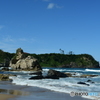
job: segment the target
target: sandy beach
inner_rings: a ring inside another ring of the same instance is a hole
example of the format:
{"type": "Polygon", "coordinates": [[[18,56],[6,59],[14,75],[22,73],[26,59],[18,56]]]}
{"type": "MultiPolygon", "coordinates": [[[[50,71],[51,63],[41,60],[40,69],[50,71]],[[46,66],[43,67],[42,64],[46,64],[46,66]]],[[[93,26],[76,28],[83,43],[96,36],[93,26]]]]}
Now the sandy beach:
{"type": "Polygon", "coordinates": [[[0,100],[34,100],[32,99],[41,100],[89,100],[87,99],[76,96],[74,97],[70,97],[70,95],[68,94],[59,93],[53,92],[48,92],[46,93],[35,93],[34,95],[22,96],[18,96],[7,94],[0,94],[0,100]]]}
{"type": "Polygon", "coordinates": [[[7,100],[11,98],[12,98],[16,97],[14,95],[6,94],[0,94],[0,100],[7,100]]]}
{"type": "Polygon", "coordinates": [[[5,83],[4,85],[2,81],[2,84],[0,84],[0,100],[36,100],[34,99],[39,100],[89,100],[84,98],[83,98],[79,96],[71,97],[69,94],[65,93],[57,92],[46,89],[36,87],[26,86],[16,85],[9,83],[5,83]]]}
{"type": "Polygon", "coordinates": [[[38,92],[37,95],[21,96],[16,96],[8,94],[0,94],[0,100],[29,100],[27,99],[34,100],[32,99],[41,100],[89,100],[87,99],[76,96],[77,97],[69,97],[71,96],[67,94],[57,93],[51,92],[53,93],[47,92],[49,93],[45,93],[41,95],[38,95],[38,92]]]}

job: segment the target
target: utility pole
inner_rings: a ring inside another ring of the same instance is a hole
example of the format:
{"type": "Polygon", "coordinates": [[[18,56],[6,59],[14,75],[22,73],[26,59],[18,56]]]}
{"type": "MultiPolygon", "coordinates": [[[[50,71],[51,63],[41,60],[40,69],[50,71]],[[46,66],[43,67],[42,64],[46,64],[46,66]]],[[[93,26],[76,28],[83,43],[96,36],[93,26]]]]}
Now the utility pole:
{"type": "Polygon", "coordinates": [[[60,49],[58,50],[60,50],[60,54],[64,54],[64,50],[60,49]]]}

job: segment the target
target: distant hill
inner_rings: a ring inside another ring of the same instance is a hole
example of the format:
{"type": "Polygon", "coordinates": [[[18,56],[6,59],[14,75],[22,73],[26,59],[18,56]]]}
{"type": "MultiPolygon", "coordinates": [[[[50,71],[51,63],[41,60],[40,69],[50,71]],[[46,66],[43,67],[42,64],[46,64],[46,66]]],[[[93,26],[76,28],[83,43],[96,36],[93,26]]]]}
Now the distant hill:
{"type": "Polygon", "coordinates": [[[41,66],[46,67],[51,67],[66,68],[99,68],[99,62],[96,61],[91,55],[87,54],[81,54],[77,55],[73,54],[67,55],[69,54],[63,54],[52,53],[48,54],[40,54],[38,55],[34,54],[30,54],[32,55],[39,60],[39,61],[41,65],[41,66]]]}
{"type": "MultiPolygon", "coordinates": [[[[57,53],[43,54],[33,54],[25,53],[26,57],[28,55],[30,55],[38,59],[39,62],[42,67],[51,67],[66,68],[99,68],[99,62],[96,61],[91,55],[87,54],[81,54],[77,55],[73,54],[61,54],[57,53]]],[[[6,67],[7,66],[9,65],[9,62],[11,59],[15,54],[13,53],[4,52],[3,50],[0,50],[0,64],[2,67],[3,63],[6,67]]]]}
{"type": "Polygon", "coordinates": [[[11,59],[15,54],[14,53],[4,52],[4,51],[0,49],[0,66],[9,66],[9,62],[11,59]]]}

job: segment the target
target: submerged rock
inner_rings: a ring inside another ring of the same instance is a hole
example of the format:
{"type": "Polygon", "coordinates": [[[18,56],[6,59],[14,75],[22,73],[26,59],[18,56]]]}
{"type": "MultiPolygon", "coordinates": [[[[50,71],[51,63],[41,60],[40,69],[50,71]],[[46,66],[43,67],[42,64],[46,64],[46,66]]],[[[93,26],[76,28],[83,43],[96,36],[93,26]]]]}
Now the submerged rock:
{"type": "Polygon", "coordinates": [[[14,76],[16,75],[4,74],[0,74],[0,81],[11,81],[13,80],[9,79],[9,76],[14,76]]]}
{"type": "Polygon", "coordinates": [[[92,83],[96,83],[91,80],[87,80],[87,82],[92,83]]]}
{"type": "Polygon", "coordinates": [[[80,84],[89,86],[89,84],[87,84],[84,82],[77,82],[77,84],[80,84]]]}
{"type": "Polygon", "coordinates": [[[32,56],[29,56],[25,57],[25,54],[21,48],[20,48],[16,50],[16,55],[11,59],[9,67],[10,66],[12,69],[17,70],[15,69],[20,70],[31,70],[38,71],[42,70],[42,69],[37,59],[32,56]]]}
{"type": "Polygon", "coordinates": [[[57,76],[45,76],[44,79],[59,79],[59,77],[57,76]]]}
{"type": "Polygon", "coordinates": [[[99,75],[92,75],[84,74],[80,76],[80,78],[84,78],[95,77],[99,75]]]}
{"type": "Polygon", "coordinates": [[[37,79],[43,79],[43,76],[36,76],[29,78],[30,80],[37,79]]]}
{"type": "Polygon", "coordinates": [[[35,75],[42,76],[42,72],[40,71],[36,71],[38,72],[30,73],[28,74],[30,75],[35,75]]]}
{"type": "Polygon", "coordinates": [[[47,76],[42,76],[42,74],[41,73],[37,74],[39,73],[30,73],[30,75],[31,75],[35,74],[39,76],[33,76],[30,78],[28,79],[56,79],[68,77],[65,73],[53,70],[50,69],[47,74],[47,76]]]}

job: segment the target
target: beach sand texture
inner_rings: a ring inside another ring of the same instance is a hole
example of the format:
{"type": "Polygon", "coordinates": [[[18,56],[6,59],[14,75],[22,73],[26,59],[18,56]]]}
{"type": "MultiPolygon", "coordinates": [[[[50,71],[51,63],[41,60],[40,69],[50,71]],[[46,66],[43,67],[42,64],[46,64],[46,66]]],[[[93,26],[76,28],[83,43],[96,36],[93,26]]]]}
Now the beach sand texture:
{"type": "Polygon", "coordinates": [[[0,100],[8,100],[10,98],[14,98],[15,96],[14,95],[6,94],[0,94],[0,100]]]}
{"type": "Polygon", "coordinates": [[[89,100],[84,98],[83,98],[79,96],[71,97],[69,94],[65,93],[56,92],[46,89],[35,87],[27,86],[13,85],[9,84],[9,85],[5,87],[7,89],[0,89],[2,90],[1,92],[0,96],[0,100],[89,100]],[[3,91],[5,91],[5,93],[2,92],[3,91]],[[8,86],[8,90],[7,88],[8,86]]]}

